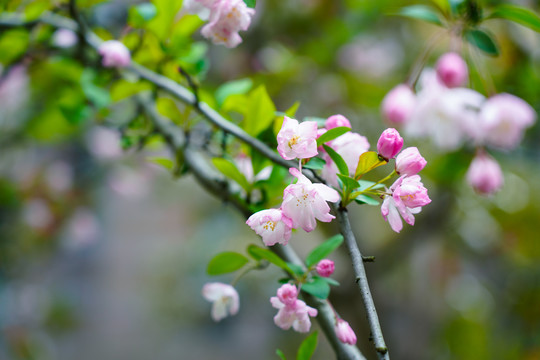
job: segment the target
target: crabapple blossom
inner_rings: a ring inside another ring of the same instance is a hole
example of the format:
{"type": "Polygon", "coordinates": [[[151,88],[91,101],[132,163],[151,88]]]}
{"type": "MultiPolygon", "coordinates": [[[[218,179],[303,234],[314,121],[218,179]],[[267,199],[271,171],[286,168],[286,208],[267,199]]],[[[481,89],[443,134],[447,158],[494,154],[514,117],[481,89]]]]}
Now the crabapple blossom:
{"type": "Polygon", "coordinates": [[[503,174],[498,162],[486,153],[484,152],[479,152],[472,161],[466,175],[467,181],[476,192],[486,195],[492,194],[499,190],[503,186],[504,180],[503,174]]]}
{"type": "Polygon", "coordinates": [[[285,245],[287,244],[291,236],[292,226],[292,220],[287,217],[283,214],[281,209],[268,209],[257,212],[250,216],[246,222],[246,224],[252,228],[257,234],[261,236],[265,245],[270,246],[279,243],[285,245]]]}
{"type": "Polygon", "coordinates": [[[399,175],[415,175],[423,169],[427,163],[425,159],[421,155],[416,147],[410,147],[405,149],[398,154],[396,158],[396,163],[395,167],[396,171],[399,175]]]}
{"type": "Polygon", "coordinates": [[[406,123],[414,111],[416,102],[416,97],[411,88],[405,84],[400,84],[393,88],[383,99],[381,107],[381,111],[384,118],[391,124],[401,124],[406,123]]]}
{"type": "Polygon", "coordinates": [[[296,158],[302,159],[306,158],[310,158],[318,154],[316,141],[317,137],[317,123],[314,121],[308,121],[300,123],[296,120],[285,116],[282,126],[277,136],[277,140],[278,144],[277,149],[279,153],[284,159],[289,160],[296,158]]]}
{"type": "Polygon", "coordinates": [[[131,61],[130,52],[124,44],[119,41],[115,40],[110,40],[104,42],[100,45],[98,50],[99,54],[103,57],[102,62],[103,67],[124,67],[129,65],[131,61]]]}
{"type": "Polygon", "coordinates": [[[272,171],[272,167],[268,166],[262,169],[256,174],[254,174],[253,164],[252,163],[252,159],[248,156],[244,154],[241,154],[234,159],[238,169],[246,178],[249,183],[253,183],[261,180],[265,180],[269,178],[272,171]]]}
{"type": "Polygon", "coordinates": [[[69,48],[73,46],[78,42],[78,38],[76,33],[69,29],[64,28],[60,28],[53,33],[52,39],[52,43],[56,46],[60,48],[69,48]]]}
{"type": "Polygon", "coordinates": [[[324,259],[320,261],[319,262],[316,267],[316,270],[319,275],[323,277],[328,277],[332,275],[334,271],[335,267],[335,265],[333,261],[328,259],[324,259]]]}
{"type": "Polygon", "coordinates": [[[401,176],[390,188],[391,196],[386,195],[381,207],[381,213],[386,221],[390,223],[392,230],[399,233],[403,226],[400,216],[410,225],[414,225],[415,220],[414,215],[420,212],[422,207],[430,203],[431,199],[428,197],[427,190],[423,185],[419,175],[401,176]]]}
{"type": "Polygon", "coordinates": [[[437,62],[435,69],[438,77],[447,87],[451,88],[463,86],[467,83],[468,77],[468,68],[466,63],[462,57],[458,54],[454,52],[450,52],[441,56],[437,62]]]}
{"type": "Polygon", "coordinates": [[[313,183],[307,178],[296,168],[290,168],[289,171],[292,175],[298,178],[298,183],[287,186],[284,191],[283,200],[281,208],[284,215],[292,220],[293,228],[301,228],[308,232],[312,231],[316,226],[316,219],[325,222],[329,222],[335,217],[329,213],[330,209],[326,201],[337,202],[340,198],[339,193],[335,190],[323,184],[313,183]]]}
{"type": "Polygon", "coordinates": [[[481,142],[498,147],[506,149],[511,149],[516,147],[522,138],[524,129],[533,125],[536,119],[536,113],[532,107],[523,100],[511,94],[504,93],[493,96],[484,102],[479,115],[479,122],[481,131],[479,135],[481,142]]]}
{"type": "Polygon", "coordinates": [[[338,127],[346,127],[351,128],[351,126],[350,122],[347,118],[342,115],[337,114],[339,115],[333,115],[328,118],[325,123],[325,128],[328,130],[338,127]]]}
{"type": "Polygon", "coordinates": [[[270,302],[274,308],[278,309],[278,312],[274,318],[274,323],[279,327],[287,331],[292,326],[295,331],[304,333],[309,332],[311,325],[310,316],[313,317],[317,316],[317,310],[309,306],[303,301],[298,299],[298,290],[294,285],[288,284],[283,284],[278,290],[276,296],[270,298],[270,302]]]}
{"type": "Polygon", "coordinates": [[[335,326],[335,331],[338,338],[342,343],[350,344],[351,345],[355,345],[357,340],[357,338],[354,332],[350,326],[348,322],[342,319],[337,319],[335,326]]]}
{"type": "Polygon", "coordinates": [[[208,283],[203,286],[202,294],[205,299],[213,303],[211,313],[212,319],[217,322],[229,315],[235,315],[239,309],[239,297],[236,290],[233,286],[223,283],[216,282],[212,283],[208,283]]]}
{"type": "Polygon", "coordinates": [[[377,146],[377,151],[379,155],[388,160],[394,158],[396,154],[400,152],[402,148],[404,140],[400,135],[398,131],[393,128],[388,128],[382,133],[378,141],[377,146]]]}

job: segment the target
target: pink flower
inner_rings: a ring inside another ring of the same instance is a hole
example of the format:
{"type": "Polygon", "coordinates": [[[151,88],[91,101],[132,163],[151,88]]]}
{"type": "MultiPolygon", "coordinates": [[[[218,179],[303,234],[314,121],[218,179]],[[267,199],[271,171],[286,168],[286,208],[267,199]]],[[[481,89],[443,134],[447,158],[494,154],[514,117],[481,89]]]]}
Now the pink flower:
{"type": "Polygon", "coordinates": [[[209,22],[202,28],[201,32],[204,37],[211,39],[214,44],[222,44],[230,48],[238,46],[237,45],[243,41],[237,32],[247,30],[251,22],[251,17],[255,14],[255,10],[247,7],[243,0],[230,0],[200,1],[200,3],[210,8],[209,22]]]}
{"type": "Polygon", "coordinates": [[[335,327],[335,331],[338,338],[342,343],[350,344],[351,345],[355,345],[357,340],[356,336],[354,332],[350,326],[348,322],[342,319],[337,319],[337,321],[335,327]]]}
{"type": "Polygon", "coordinates": [[[337,114],[339,115],[334,115],[329,117],[326,121],[325,124],[325,128],[328,130],[338,127],[347,127],[351,128],[351,126],[350,122],[347,118],[342,115],[337,114]]]}
{"type": "Polygon", "coordinates": [[[477,192],[481,194],[487,195],[495,193],[503,186],[504,180],[503,174],[498,162],[486,153],[484,152],[479,152],[472,161],[466,175],[466,178],[471,187],[477,192]]]}
{"type": "Polygon", "coordinates": [[[252,159],[248,156],[244,154],[241,154],[234,159],[239,171],[244,175],[249,183],[253,183],[259,181],[268,179],[270,176],[272,171],[272,167],[268,166],[262,169],[255,175],[252,162],[252,159]]]}
{"type": "Polygon", "coordinates": [[[77,34],[73,31],[65,28],[61,28],[56,30],[52,37],[52,43],[56,46],[60,48],[69,48],[75,45],[78,41],[77,34]]]}
{"type": "Polygon", "coordinates": [[[308,232],[312,231],[316,226],[316,219],[325,222],[329,222],[335,217],[329,213],[330,209],[326,201],[337,202],[340,198],[339,193],[335,190],[323,184],[314,184],[295,168],[290,168],[289,171],[292,175],[298,178],[298,183],[289,185],[284,189],[283,202],[281,207],[284,215],[292,220],[293,228],[300,227],[308,232]]]}
{"type": "Polygon", "coordinates": [[[217,322],[229,315],[235,315],[239,309],[239,297],[237,291],[230,285],[217,282],[212,283],[208,283],[203,286],[202,294],[205,299],[213,303],[211,313],[212,319],[217,322]]]}
{"type": "Polygon", "coordinates": [[[510,94],[502,93],[489,98],[483,105],[480,112],[479,118],[481,132],[479,141],[505,149],[511,149],[516,147],[522,139],[524,129],[533,125],[536,119],[536,114],[533,108],[523,100],[510,94]]]}
{"type": "Polygon", "coordinates": [[[258,212],[250,216],[246,222],[246,224],[252,228],[257,234],[261,236],[265,245],[270,246],[279,243],[285,245],[287,244],[291,236],[292,226],[293,225],[292,220],[285,216],[280,209],[266,209],[258,212]]]}
{"type": "Polygon", "coordinates": [[[122,43],[116,40],[110,40],[104,42],[100,45],[98,50],[99,54],[103,57],[102,62],[103,67],[124,67],[129,65],[131,61],[130,53],[126,46],[122,43]]]}
{"type": "Polygon", "coordinates": [[[321,276],[324,277],[328,277],[332,275],[334,271],[335,267],[335,265],[333,261],[328,259],[323,259],[317,264],[316,269],[317,273],[321,276]]]}
{"type": "Polygon", "coordinates": [[[295,331],[304,333],[309,332],[311,324],[309,316],[313,317],[317,315],[317,310],[311,307],[307,306],[305,302],[297,299],[298,291],[294,285],[284,284],[278,289],[276,297],[271,297],[270,301],[273,307],[279,310],[274,319],[275,324],[282,329],[287,330],[292,326],[295,331]]]}
{"type": "Polygon", "coordinates": [[[400,135],[398,131],[393,128],[388,128],[382,133],[378,141],[377,146],[377,150],[379,155],[388,160],[394,158],[399,151],[401,151],[403,144],[404,140],[400,135]]]}
{"type": "Polygon", "coordinates": [[[437,62],[435,69],[437,74],[439,78],[446,86],[450,88],[463,86],[467,83],[468,79],[468,68],[466,63],[460,55],[454,52],[450,52],[441,56],[437,62]]]}
{"type": "Polygon", "coordinates": [[[302,159],[306,158],[310,158],[318,154],[316,141],[317,137],[317,123],[314,121],[307,121],[299,124],[297,120],[285,116],[282,127],[277,135],[277,139],[278,145],[277,149],[279,153],[284,159],[289,160],[296,158],[302,159]]]}
{"type": "Polygon", "coordinates": [[[385,220],[389,221],[392,230],[399,233],[403,227],[400,215],[410,225],[414,225],[415,220],[414,215],[420,212],[422,207],[430,203],[431,199],[428,197],[427,190],[421,182],[421,178],[417,175],[411,176],[401,176],[391,187],[392,196],[385,196],[383,203],[381,207],[381,212],[385,220]]]}
{"type": "Polygon", "coordinates": [[[405,149],[398,154],[396,158],[396,166],[395,164],[396,172],[400,175],[415,175],[424,168],[427,163],[425,159],[421,155],[416,147],[410,147],[405,149]]]}
{"type": "Polygon", "coordinates": [[[400,84],[391,90],[384,98],[382,102],[381,109],[383,117],[392,124],[402,124],[407,122],[414,110],[416,103],[416,97],[410,87],[404,84],[400,84]]]}

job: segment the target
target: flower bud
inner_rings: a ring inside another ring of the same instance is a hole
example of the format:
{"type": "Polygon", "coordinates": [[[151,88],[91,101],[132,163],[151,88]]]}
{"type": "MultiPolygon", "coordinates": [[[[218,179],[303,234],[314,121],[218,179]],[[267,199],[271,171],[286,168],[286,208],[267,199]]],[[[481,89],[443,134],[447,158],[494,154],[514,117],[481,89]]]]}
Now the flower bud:
{"type": "Polygon", "coordinates": [[[409,86],[401,84],[391,90],[384,98],[382,102],[381,109],[383,117],[392,124],[401,124],[406,123],[415,109],[416,101],[415,95],[409,86]]]}
{"type": "Polygon", "coordinates": [[[325,123],[325,128],[328,130],[338,127],[347,127],[351,128],[351,126],[350,122],[347,118],[342,115],[333,115],[328,118],[325,123]]]}
{"type": "Polygon", "coordinates": [[[398,131],[393,128],[388,128],[382,133],[378,141],[377,146],[377,150],[379,155],[388,160],[393,158],[401,151],[403,144],[404,140],[400,135],[398,131]]]}
{"type": "Polygon", "coordinates": [[[463,59],[459,54],[453,52],[449,52],[441,56],[438,61],[436,65],[436,72],[439,78],[446,86],[450,88],[463,86],[467,83],[468,77],[468,68],[466,63],[463,59]]]}
{"type": "Polygon", "coordinates": [[[467,181],[476,192],[486,195],[492,194],[498,191],[502,186],[504,182],[503,174],[498,162],[486,153],[481,152],[475,156],[467,172],[466,177],[467,181]]]}
{"type": "Polygon", "coordinates": [[[341,319],[337,319],[337,321],[335,327],[336,334],[339,340],[343,343],[349,344],[351,345],[355,345],[357,340],[356,336],[354,332],[350,326],[345,320],[341,319]]]}
{"type": "Polygon", "coordinates": [[[103,57],[102,62],[103,67],[124,67],[129,65],[131,61],[130,55],[129,51],[125,45],[119,41],[115,40],[106,41],[100,45],[98,50],[99,54],[103,57]]]}
{"type": "Polygon", "coordinates": [[[316,269],[317,273],[321,276],[324,277],[328,277],[332,275],[334,271],[335,267],[334,262],[331,260],[327,259],[323,259],[317,264],[316,269]]]}
{"type": "Polygon", "coordinates": [[[289,305],[293,304],[296,302],[298,295],[298,290],[295,285],[288,284],[284,284],[278,289],[277,294],[278,299],[284,304],[289,305]]]}
{"type": "Polygon", "coordinates": [[[411,176],[416,174],[424,168],[427,162],[420,154],[416,147],[409,147],[402,151],[396,158],[396,172],[400,175],[407,175],[411,176]]]}

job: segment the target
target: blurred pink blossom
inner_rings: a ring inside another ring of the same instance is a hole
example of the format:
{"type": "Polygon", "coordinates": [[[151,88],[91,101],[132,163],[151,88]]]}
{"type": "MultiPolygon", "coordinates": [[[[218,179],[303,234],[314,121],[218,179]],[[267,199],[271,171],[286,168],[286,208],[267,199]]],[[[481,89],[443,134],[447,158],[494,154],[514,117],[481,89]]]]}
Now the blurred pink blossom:
{"type": "Polygon", "coordinates": [[[504,178],[502,171],[497,161],[486,153],[482,151],[476,155],[471,163],[466,175],[467,183],[477,192],[481,194],[488,195],[495,193],[503,186],[504,178]]]}
{"type": "Polygon", "coordinates": [[[77,208],[69,221],[67,237],[68,235],[67,244],[68,246],[74,248],[78,248],[87,246],[97,241],[100,229],[99,223],[93,212],[86,208],[77,208]]]}
{"type": "Polygon", "coordinates": [[[345,116],[337,114],[339,115],[333,115],[328,118],[325,123],[325,128],[328,130],[338,127],[346,127],[351,128],[351,123],[345,116]]]}
{"type": "Polygon", "coordinates": [[[450,88],[459,87],[466,85],[468,78],[468,68],[466,63],[462,57],[458,54],[454,52],[446,53],[440,57],[436,64],[436,72],[439,78],[446,86],[450,88]]]}
{"type": "Polygon", "coordinates": [[[350,344],[351,345],[355,345],[357,340],[357,338],[354,332],[350,326],[348,322],[342,319],[337,319],[335,327],[335,331],[338,338],[342,343],[350,344]]]}
{"type": "Polygon", "coordinates": [[[60,48],[69,48],[77,44],[78,40],[77,34],[73,30],[62,28],[55,31],[52,37],[52,43],[56,46],[60,48]]]}
{"type": "Polygon", "coordinates": [[[273,308],[279,309],[274,319],[275,324],[284,330],[288,330],[292,326],[295,331],[304,333],[309,332],[311,325],[310,316],[312,317],[317,316],[317,310],[311,307],[307,306],[305,302],[297,299],[298,291],[294,285],[288,284],[284,284],[277,290],[277,296],[269,298],[273,308]]]}
{"type": "Polygon", "coordinates": [[[404,84],[400,84],[393,88],[383,99],[381,106],[381,111],[383,116],[390,124],[397,125],[407,123],[412,114],[416,105],[416,96],[408,85],[404,84]]]}
{"type": "Polygon", "coordinates": [[[217,322],[230,315],[235,315],[239,309],[239,296],[236,290],[233,286],[227,284],[216,282],[208,283],[203,286],[202,294],[205,299],[213,303],[211,313],[212,319],[217,322]]]}
{"type": "Polygon", "coordinates": [[[102,126],[93,128],[88,134],[86,140],[89,149],[92,154],[97,157],[104,160],[111,160],[116,159],[122,155],[122,149],[120,143],[120,135],[118,132],[102,126]]]}
{"type": "Polygon", "coordinates": [[[277,149],[279,153],[284,159],[289,160],[297,158],[302,159],[312,157],[318,154],[316,141],[317,135],[317,123],[314,121],[307,121],[299,124],[297,120],[285,116],[282,126],[277,135],[277,140],[278,144],[277,149]]]}
{"type": "Polygon", "coordinates": [[[286,245],[290,239],[293,225],[292,220],[285,216],[280,209],[267,209],[255,213],[249,217],[246,223],[251,228],[259,235],[261,236],[265,245],[270,246],[278,243],[286,245]]]}
{"type": "Polygon", "coordinates": [[[102,43],[99,47],[98,52],[102,57],[102,65],[105,67],[125,67],[131,64],[131,58],[130,53],[128,49],[124,44],[119,41],[115,40],[109,40],[102,43]]]}

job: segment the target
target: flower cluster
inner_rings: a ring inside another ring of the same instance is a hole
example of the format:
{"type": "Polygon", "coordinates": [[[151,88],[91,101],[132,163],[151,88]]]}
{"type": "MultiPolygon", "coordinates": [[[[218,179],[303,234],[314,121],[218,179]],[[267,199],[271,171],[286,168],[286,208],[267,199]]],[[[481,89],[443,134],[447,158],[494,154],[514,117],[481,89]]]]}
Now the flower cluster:
{"type": "MultiPolygon", "coordinates": [[[[408,86],[404,84],[398,85],[387,94],[382,103],[382,114],[392,124],[402,126],[406,134],[412,137],[429,137],[441,149],[449,151],[454,150],[466,142],[480,148],[488,146],[498,149],[507,150],[515,148],[522,139],[524,130],[533,125],[536,119],[536,114],[532,107],[520,98],[506,93],[498,94],[486,99],[483,95],[469,88],[464,87],[468,81],[468,70],[466,62],[456,53],[446,53],[437,61],[435,69],[425,69],[419,79],[416,93],[408,86]]],[[[495,161],[482,150],[472,162],[467,177],[469,184],[480,193],[488,194],[497,191],[503,183],[502,173],[495,161]],[[489,172],[493,177],[489,182],[492,186],[486,186],[485,176],[480,169],[489,162],[491,169],[498,168],[489,172]],[[479,183],[485,184],[479,187],[479,183]]]]}
{"type": "Polygon", "coordinates": [[[314,317],[317,316],[317,310],[309,306],[303,301],[298,299],[298,290],[295,285],[287,284],[283,284],[277,291],[277,296],[271,297],[270,302],[274,308],[278,309],[278,312],[274,318],[274,323],[279,327],[285,330],[289,330],[292,326],[295,331],[304,333],[309,332],[311,325],[310,317],[314,317]]]}

